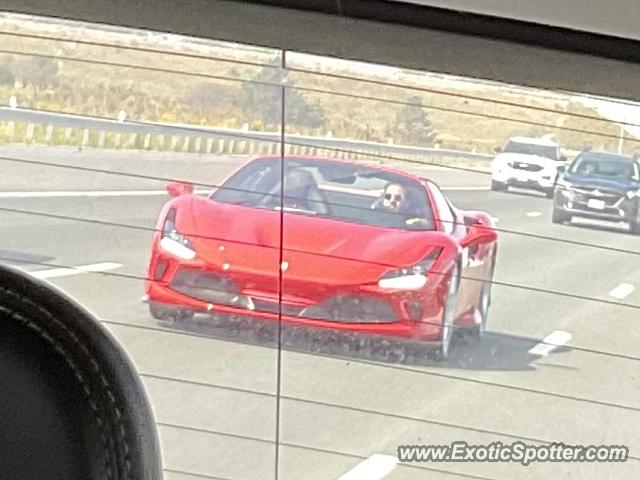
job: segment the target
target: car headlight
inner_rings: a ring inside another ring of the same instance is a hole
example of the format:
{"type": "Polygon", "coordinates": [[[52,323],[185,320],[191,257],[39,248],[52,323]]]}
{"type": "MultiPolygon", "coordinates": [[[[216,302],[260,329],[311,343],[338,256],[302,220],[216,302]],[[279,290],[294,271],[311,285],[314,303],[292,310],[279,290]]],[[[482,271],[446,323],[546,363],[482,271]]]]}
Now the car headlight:
{"type": "Polygon", "coordinates": [[[561,178],[557,180],[557,184],[556,185],[561,188],[569,189],[569,188],[573,187],[573,184],[562,178],[561,178]]]}
{"type": "Polygon", "coordinates": [[[442,252],[442,248],[437,247],[431,250],[429,254],[418,263],[409,267],[396,269],[386,273],[378,282],[378,286],[383,289],[391,289],[410,290],[422,288],[427,282],[427,276],[429,271],[442,252]]]}
{"type": "Polygon", "coordinates": [[[171,208],[168,213],[163,226],[162,237],[160,243],[161,248],[167,252],[179,258],[186,260],[192,260],[196,254],[191,241],[176,230],[176,208],[171,208]]]}
{"type": "Polygon", "coordinates": [[[574,195],[572,190],[565,188],[561,188],[563,189],[559,189],[559,191],[561,194],[561,195],[570,200],[572,200],[574,199],[574,195]]]}
{"type": "Polygon", "coordinates": [[[626,193],[626,197],[631,200],[631,199],[636,198],[640,198],[640,189],[638,190],[633,190],[629,191],[626,193]]]}

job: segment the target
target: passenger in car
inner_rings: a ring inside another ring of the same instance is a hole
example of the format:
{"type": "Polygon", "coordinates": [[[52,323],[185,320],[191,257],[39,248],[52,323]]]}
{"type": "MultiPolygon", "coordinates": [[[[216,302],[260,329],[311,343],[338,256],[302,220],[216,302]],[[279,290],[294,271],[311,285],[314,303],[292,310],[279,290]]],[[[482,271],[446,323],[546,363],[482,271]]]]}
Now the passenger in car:
{"type": "Polygon", "coordinates": [[[300,168],[296,168],[287,172],[284,183],[285,198],[284,207],[300,209],[315,213],[324,214],[328,213],[327,201],[324,195],[318,186],[316,181],[311,173],[307,170],[300,168]]]}

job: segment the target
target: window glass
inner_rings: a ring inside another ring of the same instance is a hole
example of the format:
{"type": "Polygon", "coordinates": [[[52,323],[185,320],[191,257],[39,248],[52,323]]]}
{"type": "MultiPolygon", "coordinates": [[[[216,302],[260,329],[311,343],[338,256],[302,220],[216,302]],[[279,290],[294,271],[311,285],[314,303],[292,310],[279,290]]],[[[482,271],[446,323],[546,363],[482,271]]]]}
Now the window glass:
{"type": "Polygon", "coordinates": [[[166,478],[240,480],[486,478],[638,478],[640,384],[637,380],[640,294],[638,151],[640,106],[614,99],[540,90],[442,74],[147,31],[1,13],[0,96],[0,262],[15,265],[63,290],[96,314],[130,353],[148,390],[160,430],[166,478]],[[560,442],[570,445],[624,445],[632,456],[627,462],[579,462],[411,461],[402,446],[513,444],[519,440],[532,447],[560,442]]]}
{"type": "Polygon", "coordinates": [[[557,151],[557,147],[548,144],[530,143],[523,141],[510,140],[504,148],[504,153],[512,153],[526,155],[535,155],[556,160],[558,159],[557,151]]]}
{"type": "Polygon", "coordinates": [[[631,158],[611,155],[583,154],[578,157],[573,163],[569,169],[569,173],[579,176],[592,176],[612,179],[613,180],[637,180],[637,167],[631,158]]]}
{"type": "MultiPolygon", "coordinates": [[[[114,333],[134,360],[146,387],[158,422],[166,478],[272,478],[275,467],[273,443],[276,435],[277,339],[249,324],[250,318],[226,313],[252,311],[272,318],[266,325],[277,325],[278,287],[279,215],[263,218],[260,231],[246,229],[245,214],[209,209],[207,197],[212,191],[225,191],[225,178],[257,155],[279,155],[280,149],[281,88],[277,82],[281,53],[273,50],[159,33],[5,14],[0,17],[0,104],[0,163],[0,225],[11,226],[12,234],[0,238],[0,262],[11,263],[57,286],[87,307],[114,333]],[[265,294],[253,303],[237,289],[265,294]]],[[[248,183],[243,186],[251,190],[260,186],[248,183]]]]}
{"type": "Polygon", "coordinates": [[[455,228],[455,218],[448,202],[440,190],[434,183],[430,182],[429,185],[435,204],[438,210],[438,215],[442,225],[443,230],[448,233],[452,233],[455,228]]]}

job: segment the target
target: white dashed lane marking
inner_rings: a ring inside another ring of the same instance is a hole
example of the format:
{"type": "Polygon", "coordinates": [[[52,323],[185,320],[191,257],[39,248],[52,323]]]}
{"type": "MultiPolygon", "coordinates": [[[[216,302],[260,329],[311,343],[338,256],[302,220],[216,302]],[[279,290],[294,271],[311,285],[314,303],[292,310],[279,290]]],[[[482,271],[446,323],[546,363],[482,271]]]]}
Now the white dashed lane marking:
{"type": "Polygon", "coordinates": [[[616,287],[609,292],[609,296],[621,300],[625,298],[629,295],[634,291],[634,286],[628,283],[622,283],[616,287]]]}
{"type": "Polygon", "coordinates": [[[528,351],[532,355],[546,356],[547,355],[557,348],[562,346],[571,340],[572,334],[566,331],[556,330],[551,333],[542,339],[543,340],[528,351]]]}
{"type": "Polygon", "coordinates": [[[398,461],[397,457],[388,455],[375,454],[364,460],[347,472],[339,477],[338,480],[380,480],[394,470],[398,461]]]}
{"type": "Polygon", "coordinates": [[[41,279],[47,279],[71,276],[85,273],[96,272],[101,272],[113,270],[122,267],[121,264],[109,262],[103,262],[105,263],[100,263],[78,266],[65,267],[39,270],[27,272],[32,276],[41,279]]]}

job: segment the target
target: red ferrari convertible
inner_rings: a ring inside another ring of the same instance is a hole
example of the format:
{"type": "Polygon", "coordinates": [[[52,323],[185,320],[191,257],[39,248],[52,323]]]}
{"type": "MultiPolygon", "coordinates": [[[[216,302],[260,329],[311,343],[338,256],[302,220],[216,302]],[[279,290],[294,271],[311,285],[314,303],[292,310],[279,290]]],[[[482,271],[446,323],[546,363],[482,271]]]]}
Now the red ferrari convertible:
{"type": "Polygon", "coordinates": [[[421,342],[434,342],[443,358],[449,355],[454,328],[481,335],[486,329],[498,239],[491,218],[486,212],[457,210],[433,182],[406,172],[367,163],[313,157],[263,157],[245,163],[208,196],[195,195],[190,183],[172,182],[166,186],[172,198],[165,204],[158,219],[145,288],[151,312],[156,319],[183,321],[197,313],[249,315],[260,319],[366,335],[376,335],[421,342]]]}

